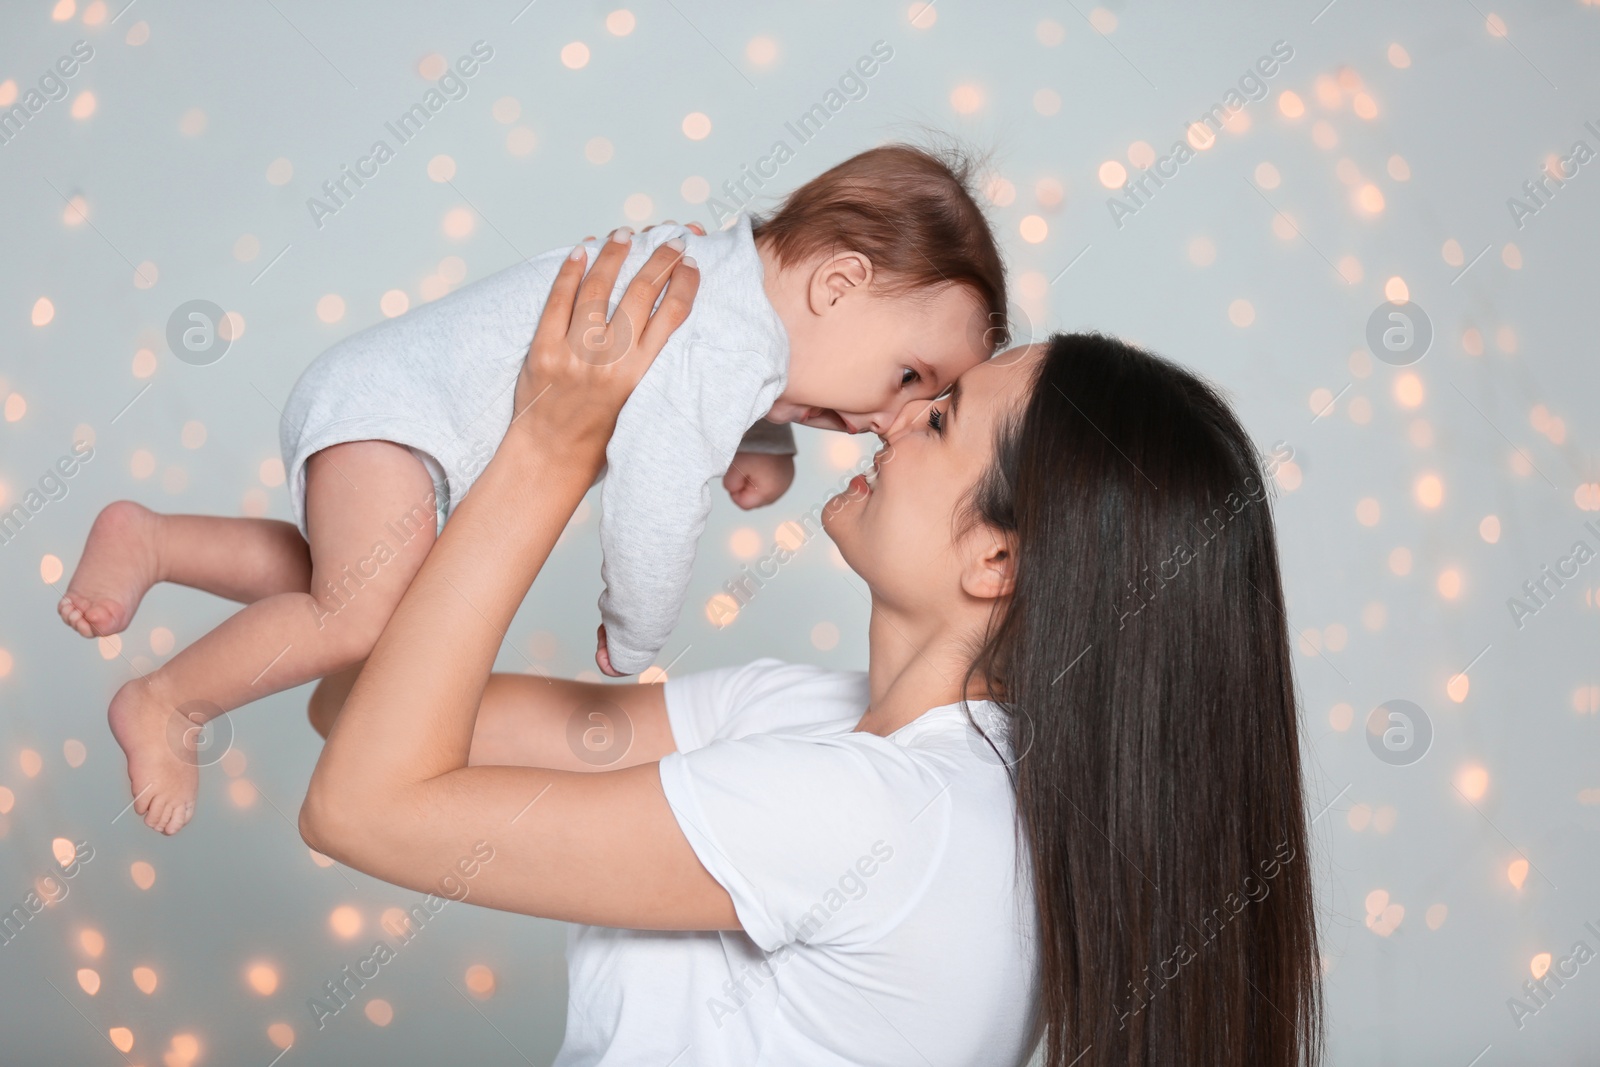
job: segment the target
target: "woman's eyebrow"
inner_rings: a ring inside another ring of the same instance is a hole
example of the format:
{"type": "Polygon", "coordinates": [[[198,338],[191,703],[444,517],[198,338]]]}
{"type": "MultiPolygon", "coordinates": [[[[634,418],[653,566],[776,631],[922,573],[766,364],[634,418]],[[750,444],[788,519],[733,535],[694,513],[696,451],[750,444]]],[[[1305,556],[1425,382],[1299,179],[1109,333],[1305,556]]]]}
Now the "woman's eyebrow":
{"type": "Polygon", "coordinates": [[[961,394],[961,383],[958,378],[951,386],[946,394],[950,402],[949,411],[950,417],[954,418],[956,416],[961,394]]]}

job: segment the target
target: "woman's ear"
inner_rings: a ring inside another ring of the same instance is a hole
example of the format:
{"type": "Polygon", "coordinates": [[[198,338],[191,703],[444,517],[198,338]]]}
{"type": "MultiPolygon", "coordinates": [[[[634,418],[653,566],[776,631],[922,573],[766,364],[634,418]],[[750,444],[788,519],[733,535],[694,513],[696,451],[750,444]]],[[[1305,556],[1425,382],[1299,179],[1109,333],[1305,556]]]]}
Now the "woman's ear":
{"type": "Polygon", "coordinates": [[[970,596],[981,599],[997,599],[1011,595],[1015,582],[1015,538],[1013,534],[994,530],[988,527],[980,527],[967,536],[965,548],[967,557],[962,570],[961,583],[963,591],[970,596]]]}
{"type": "Polygon", "coordinates": [[[851,250],[836,254],[821,261],[813,271],[808,293],[808,298],[813,314],[824,314],[852,291],[866,292],[872,281],[873,273],[871,262],[865,255],[851,250]]]}

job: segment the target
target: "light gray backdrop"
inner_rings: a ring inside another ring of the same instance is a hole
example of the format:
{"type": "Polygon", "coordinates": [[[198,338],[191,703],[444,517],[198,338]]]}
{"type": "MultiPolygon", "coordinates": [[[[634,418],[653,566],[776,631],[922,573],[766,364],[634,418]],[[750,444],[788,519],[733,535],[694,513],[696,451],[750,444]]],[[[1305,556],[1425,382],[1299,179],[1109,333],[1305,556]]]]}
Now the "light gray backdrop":
{"type": "MultiPolygon", "coordinates": [[[[1239,4],[1123,3],[755,4],[646,0],[622,13],[596,2],[347,3],[32,0],[5,5],[0,42],[0,142],[0,490],[11,518],[0,549],[0,906],[16,907],[53,870],[58,903],[26,915],[0,950],[0,1057],[6,1064],[227,1063],[316,1063],[548,1063],[566,1011],[561,925],[451,904],[321,1029],[306,1001],[383,937],[382,913],[417,896],[313,859],[293,823],[318,747],[295,690],[233,715],[232,754],[204,770],[197,819],[170,841],[123,815],[128,781],[103,715],[110,694],[227,616],[231,606],[187,589],[157,588],[119,643],[80,640],[53,613],[97,510],[123,496],[166,510],[286,517],[275,410],[308,360],[343,335],[533,254],[628,221],[712,219],[724,184],[762,168],[772,195],[873,144],[932,126],[994,151],[984,184],[1009,261],[1020,332],[1093,327],[1123,334],[1199,369],[1227,388],[1263,450],[1290,448],[1277,500],[1310,770],[1333,1061],[1342,1065],[1600,1062],[1600,883],[1596,624],[1600,491],[1595,454],[1595,245],[1600,208],[1600,7],[1564,0],[1239,4]],[[226,352],[197,334],[179,360],[167,331],[199,299],[230,313],[226,352]],[[404,141],[387,126],[416,103],[436,105],[404,141]],[[56,483],[52,465],[92,439],[93,458],[56,483]],[[433,81],[481,42],[471,78],[433,81]],[[332,199],[321,190],[347,167],[369,175],[332,199]],[[843,78],[874,47],[891,52],[867,78],[843,78]],[[1237,106],[1220,136],[1189,125],[1237,106]],[[1107,188],[1154,165],[1137,197],[1107,188]],[[1536,1000],[1522,985],[1549,966],[1553,976],[1536,1000]],[[788,125],[821,104],[805,142],[788,125]],[[363,163],[381,139],[393,158],[363,163]]],[[[798,480],[783,502],[750,515],[718,500],[669,662],[677,674],[768,656],[864,667],[865,590],[824,540],[779,530],[825,500],[873,443],[802,430],[798,480]],[[707,602],[784,538],[797,549],[726,628],[713,625],[707,602]]],[[[599,567],[592,510],[583,511],[506,641],[502,669],[590,673],[599,567]]]]}

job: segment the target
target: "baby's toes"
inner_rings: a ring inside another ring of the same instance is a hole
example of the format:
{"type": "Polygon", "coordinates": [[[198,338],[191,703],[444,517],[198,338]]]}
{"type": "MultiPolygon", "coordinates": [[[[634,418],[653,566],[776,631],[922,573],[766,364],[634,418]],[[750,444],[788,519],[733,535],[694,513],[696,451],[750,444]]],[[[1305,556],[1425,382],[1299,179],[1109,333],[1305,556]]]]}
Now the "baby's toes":
{"type": "Polygon", "coordinates": [[[65,623],[81,634],[83,633],[87,625],[84,620],[81,608],[69,595],[61,599],[58,604],[58,614],[65,623]]]}
{"type": "Polygon", "coordinates": [[[116,618],[116,613],[112,607],[96,601],[87,606],[82,613],[85,622],[91,629],[93,634],[104,634],[120,628],[114,625],[116,618]]]}
{"type": "Polygon", "coordinates": [[[159,831],[164,827],[170,815],[171,802],[163,797],[157,797],[148,806],[144,816],[144,821],[148,828],[159,831]]]}

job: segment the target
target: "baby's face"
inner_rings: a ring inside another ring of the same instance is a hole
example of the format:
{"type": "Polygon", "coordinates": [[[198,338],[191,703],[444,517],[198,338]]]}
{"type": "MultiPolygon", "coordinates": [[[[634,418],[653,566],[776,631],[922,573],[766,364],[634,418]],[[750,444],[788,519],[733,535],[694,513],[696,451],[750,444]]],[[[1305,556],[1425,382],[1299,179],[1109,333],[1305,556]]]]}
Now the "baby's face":
{"type": "Polygon", "coordinates": [[[820,428],[886,434],[908,402],[934,399],[965,371],[986,359],[992,350],[980,301],[963,286],[949,286],[930,298],[922,294],[897,297],[875,296],[858,301],[843,313],[824,316],[806,334],[792,334],[788,385],[767,417],[774,422],[798,422],[820,428]]]}

